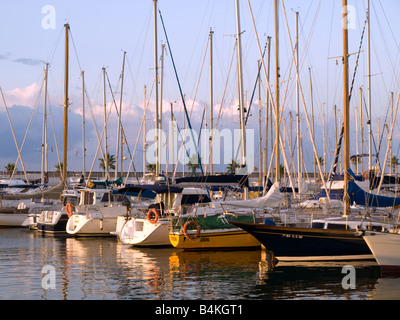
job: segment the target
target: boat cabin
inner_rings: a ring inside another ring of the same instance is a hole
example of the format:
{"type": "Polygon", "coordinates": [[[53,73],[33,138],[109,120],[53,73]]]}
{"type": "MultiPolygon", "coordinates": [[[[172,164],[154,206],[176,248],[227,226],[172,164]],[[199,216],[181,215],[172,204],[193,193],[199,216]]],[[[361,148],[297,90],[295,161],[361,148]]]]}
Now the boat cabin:
{"type": "Polygon", "coordinates": [[[92,205],[105,206],[111,205],[113,203],[121,203],[124,201],[130,202],[127,196],[120,194],[114,194],[112,189],[82,189],[79,190],[80,194],[80,200],[79,205],[82,206],[92,205]]]}
{"type": "Polygon", "coordinates": [[[310,228],[324,229],[335,230],[348,230],[365,229],[375,231],[381,231],[384,223],[373,223],[366,221],[362,221],[359,219],[351,220],[345,217],[341,217],[339,218],[333,218],[313,220],[310,228]]]}

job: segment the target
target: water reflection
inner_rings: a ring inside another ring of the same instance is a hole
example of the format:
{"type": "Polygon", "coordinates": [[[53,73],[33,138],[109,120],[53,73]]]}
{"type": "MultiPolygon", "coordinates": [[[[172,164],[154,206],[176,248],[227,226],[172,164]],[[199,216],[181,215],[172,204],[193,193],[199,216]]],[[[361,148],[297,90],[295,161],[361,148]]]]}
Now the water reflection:
{"type": "Polygon", "coordinates": [[[174,248],[136,248],[119,243],[115,238],[89,238],[49,237],[24,229],[0,229],[0,299],[19,299],[78,300],[101,299],[171,300],[224,299],[228,300],[247,299],[303,299],[398,299],[400,291],[400,278],[382,278],[379,267],[375,262],[303,263],[273,262],[264,250],[242,251],[184,252],[174,248]],[[347,290],[341,286],[343,276],[342,267],[349,264],[354,265],[356,272],[356,288],[347,290]],[[47,265],[53,266],[56,272],[56,289],[46,289],[42,287],[42,268],[47,265]]]}
{"type": "Polygon", "coordinates": [[[264,250],[260,265],[259,279],[256,289],[259,298],[264,299],[319,299],[323,300],[328,299],[346,300],[355,299],[359,300],[364,299],[371,299],[376,285],[381,273],[379,267],[375,261],[354,261],[332,262],[328,261],[324,262],[279,262],[273,266],[265,262],[267,258],[264,250]],[[342,286],[342,280],[348,274],[342,270],[344,266],[353,266],[355,269],[355,289],[347,289],[342,286]]]}

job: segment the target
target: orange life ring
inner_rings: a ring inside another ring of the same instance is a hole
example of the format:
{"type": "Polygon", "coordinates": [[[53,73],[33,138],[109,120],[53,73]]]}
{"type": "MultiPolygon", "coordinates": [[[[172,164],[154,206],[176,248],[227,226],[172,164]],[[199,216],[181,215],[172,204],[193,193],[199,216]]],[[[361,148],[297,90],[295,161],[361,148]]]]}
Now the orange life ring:
{"type": "Polygon", "coordinates": [[[186,222],[183,228],[183,232],[185,236],[188,240],[193,240],[197,238],[200,234],[200,226],[196,221],[192,220],[186,222]],[[188,234],[187,231],[188,227],[192,225],[196,227],[196,229],[197,229],[195,234],[188,234]]]}
{"type": "Polygon", "coordinates": [[[151,210],[150,208],[147,214],[147,219],[150,223],[154,224],[158,221],[159,215],[156,209],[152,208],[151,210]]]}
{"type": "Polygon", "coordinates": [[[369,177],[369,172],[368,171],[364,171],[362,174],[362,176],[364,179],[368,179],[369,177]]]}
{"type": "Polygon", "coordinates": [[[72,207],[70,203],[69,202],[66,204],[66,208],[67,216],[70,217],[72,216],[72,207]]]}

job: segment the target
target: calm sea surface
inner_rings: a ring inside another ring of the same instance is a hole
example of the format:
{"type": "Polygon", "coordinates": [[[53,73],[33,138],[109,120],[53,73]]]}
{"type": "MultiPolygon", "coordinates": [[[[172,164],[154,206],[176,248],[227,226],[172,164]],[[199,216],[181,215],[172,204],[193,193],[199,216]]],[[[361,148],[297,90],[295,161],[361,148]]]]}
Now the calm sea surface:
{"type": "Polygon", "coordinates": [[[0,300],[180,300],[257,300],[261,299],[280,300],[347,300],[400,299],[400,278],[387,278],[381,276],[380,269],[375,262],[317,263],[280,263],[271,269],[265,259],[265,251],[211,252],[184,252],[171,248],[146,249],[136,248],[120,244],[115,237],[75,238],[56,236],[42,236],[39,232],[21,228],[1,228],[0,233],[0,300]],[[342,271],[343,265],[352,265],[355,269],[355,289],[344,289],[341,282],[347,273],[342,271]]]}

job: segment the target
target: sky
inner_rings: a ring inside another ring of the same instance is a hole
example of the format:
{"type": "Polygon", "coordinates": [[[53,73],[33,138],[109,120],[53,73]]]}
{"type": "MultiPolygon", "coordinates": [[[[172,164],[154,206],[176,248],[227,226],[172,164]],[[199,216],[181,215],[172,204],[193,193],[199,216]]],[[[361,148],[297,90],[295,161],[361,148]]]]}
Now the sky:
{"type": "MultiPolygon", "coordinates": [[[[110,87],[114,93],[115,105],[120,106],[120,80],[124,52],[126,52],[122,101],[122,122],[131,154],[135,153],[133,164],[138,172],[143,168],[143,136],[139,135],[146,104],[146,131],[154,127],[154,17],[152,0],[80,1],[29,1],[20,0],[4,2],[0,14],[0,87],[4,95],[0,108],[1,139],[0,170],[9,162],[16,163],[18,155],[7,112],[19,146],[23,145],[21,153],[25,168],[29,171],[40,170],[44,102],[43,83],[45,63],[49,63],[48,84],[48,170],[53,171],[58,161],[57,152],[62,160],[62,140],[64,73],[64,23],[70,24],[69,43],[69,116],[68,171],[82,171],[82,71],[84,71],[86,116],[86,171],[99,169],[98,139],[95,132],[94,122],[100,135],[104,125],[104,112],[102,68],[106,70],[106,98],[107,110],[110,114],[107,126],[107,143],[110,154],[116,154],[117,118],[110,87]]],[[[236,56],[234,52],[236,25],[235,0],[158,0],[158,7],[163,19],[169,43],[169,49],[159,13],[157,14],[158,56],[161,57],[161,46],[165,44],[162,93],[163,109],[163,127],[167,129],[171,103],[178,126],[183,127],[183,93],[193,129],[200,132],[205,105],[210,105],[209,33],[213,30],[213,69],[214,125],[218,121],[218,130],[239,128],[236,56]],[[175,64],[177,77],[173,68],[172,57],[175,64]]],[[[310,118],[312,101],[318,154],[325,157],[328,172],[335,144],[335,109],[338,128],[343,112],[341,2],[331,0],[284,0],[279,2],[279,30],[280,100],[284,121],[282,131],[289,151],[290,133],[292,128],[292,149],[296,163],[296,76],[292,60],[291,42],[295,45],[295,11],[299,11],[299,75],[305,104],[310,118]],[[310,91],[310,73],[312,86],[310,91]]],[[[379,134],[390,118],[390,92],[394,93],[395,107],[399,89],[400,49],[399,20],[400,2],[396,0],[371,0],[371,116],[376,147],[381,140],[380,153],[384,159],[388,137],[387,132],[381,138],[379,134]]],[[[240,0],[240,10],[243,71],[243,86],[248,107],[255,86],[260,55],[248,1],[240,0]]],[[[351,102],[351,152],[355,154],[361,150],[360,137],[360,86],[363,91],[363,99],[367,100],[367,38],[364,34],[351,102]]],[[[271,91],[275,91],[275,42],[273,0],[249,0],[261,49],[265,47],[267,37],[271,37],[271,91]]],[[[350,9],[349,38],[350,75],[352,81],[365,19],[366,1],[348,1],[350,9]]],[[[250,141],[254,166],[258,168],[258,90],[256,90],[247,127],[254,130],[254,141],[250,141]]],[[[304,154],[307,170],[311,172],[312,148],[302,100],[300,107],[304,154]]],[[[264,130],[266,95],[266,82],[263,71],[261,76],[262,126],[262,146],[267,136],[264,130]]],[[[395,129],[393,140],[393,154],[398,156],[400,136],[395,129]]],[[[129,167],[129,156],[125,148],[124,169],[129,167]]],[[[368,141],[365,127],[363,146],[365,154],[368,141]]],[[[225,170],[228,156],[221,161],[220,170],[225,170]]],[[[148,146],[154,143],[148,139],[148,146]]]]}

